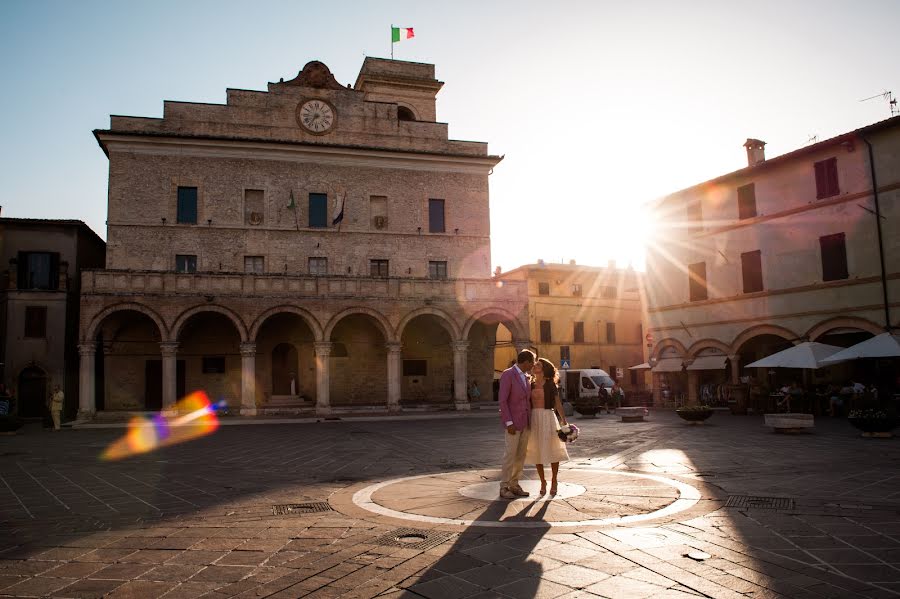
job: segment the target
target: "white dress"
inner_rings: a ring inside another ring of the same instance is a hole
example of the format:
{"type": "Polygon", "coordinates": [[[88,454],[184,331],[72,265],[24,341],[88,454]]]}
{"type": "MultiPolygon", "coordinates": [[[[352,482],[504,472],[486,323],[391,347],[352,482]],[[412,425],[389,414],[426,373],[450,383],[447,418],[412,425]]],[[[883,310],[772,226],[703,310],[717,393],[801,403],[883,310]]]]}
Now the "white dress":
{"type": "Polygon", "coordinates": [[[550,464],[569,460],[569,456],[564,442],[559,439],[557,432],[560,427],[556,414],[552,409],[532,408],[531,413],[530,431],[527,448],[525,462],[531,464],[550,464]]]}

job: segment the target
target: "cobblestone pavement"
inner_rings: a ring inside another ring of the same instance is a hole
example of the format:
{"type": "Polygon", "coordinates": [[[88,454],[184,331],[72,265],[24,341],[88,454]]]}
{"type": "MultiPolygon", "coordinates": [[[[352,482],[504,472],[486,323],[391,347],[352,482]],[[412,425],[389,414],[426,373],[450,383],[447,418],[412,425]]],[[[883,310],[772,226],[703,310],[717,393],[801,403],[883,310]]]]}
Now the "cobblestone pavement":
{"type": "Polygon", "coordinates": [[[567,496],[507,502],[492,498],[503,445],[498,419],[474,413],[467,418],[382,420],[227,426],[205,438],[119,462],[100,462],[98,455],[123,429],[77,430],[51,434],[36,428],[0,439],[0,595],[30,597],[301,597],[544,598],[841,597],[900,598],[900,443],[895,439],[863,439],[844,421],[822,420],[813,434],[777,435],[762,426],[762,417],[737,417],[720,412],[704,425],[687,425],[670,413],[654,413],[646,423],[619,423],[613,415],[577,421],[583,431],[561,473],[567,496]]]}

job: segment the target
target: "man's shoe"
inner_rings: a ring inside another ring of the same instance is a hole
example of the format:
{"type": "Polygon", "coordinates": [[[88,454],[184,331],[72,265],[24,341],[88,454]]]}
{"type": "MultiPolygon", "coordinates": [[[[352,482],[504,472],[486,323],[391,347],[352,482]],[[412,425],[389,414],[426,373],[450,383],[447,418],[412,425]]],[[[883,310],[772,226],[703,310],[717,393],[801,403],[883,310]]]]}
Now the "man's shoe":
{"type": "Polygon", "coordinates": [[[526,497],[530,496],[530,492],[524,491],[521,487],[517,487],[515,488],[511,488],[510,491],[514,496],[519,497],[526,497]]]}
{"type": "Polygon", "coordinates": [[[501,499],[505,499],[510,500],[515,499],[517,496],[512,491],[507,488],[501,488],[499,495],[501,499]]]}

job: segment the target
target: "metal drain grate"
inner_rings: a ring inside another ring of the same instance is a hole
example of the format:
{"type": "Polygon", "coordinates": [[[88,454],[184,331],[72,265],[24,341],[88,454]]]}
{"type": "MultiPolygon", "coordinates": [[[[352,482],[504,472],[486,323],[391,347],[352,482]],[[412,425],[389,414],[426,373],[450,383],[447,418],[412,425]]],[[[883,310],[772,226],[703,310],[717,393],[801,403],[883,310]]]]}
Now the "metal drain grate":
{"type": "Polygon", "coordinates": [[[304,514],[329,511],[333,511],[333,508],[326,502],[305,502],[307,503],[273,505],[273,515],[304,514]]]}
{"type": "Polygon", "coordinates": [[[422,530],[410,528],[400,528],[372,540],[371,543],[386,546],[401,547],[420,550],[426,550],[434,547],[454,537],[456,533],[428,530],[422,530]]]}
{"type": "Polygon", "coordinates": [[[783,509],[787,510],[794,509],[795,503],[793,498],[756,496],[732,495],[728,497],[725,507],[746,508],[779,509],[783,509]]]}

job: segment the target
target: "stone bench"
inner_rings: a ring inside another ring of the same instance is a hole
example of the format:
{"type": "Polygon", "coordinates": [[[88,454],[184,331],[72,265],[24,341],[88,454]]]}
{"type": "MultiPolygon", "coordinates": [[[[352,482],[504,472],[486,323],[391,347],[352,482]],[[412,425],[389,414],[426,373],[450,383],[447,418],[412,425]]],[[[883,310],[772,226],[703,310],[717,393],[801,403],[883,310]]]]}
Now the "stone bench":
{"type": "Polygon", "coordinates": [[[792,413],[786,413],[782,414],[764,414],[765,425],[773,428],[775,432],[786,433],[793,433],[808,430],[814,428],[814,418],[812,414],[792,413]]]}
{"type": "Polygon", "coordinates": [[[616,413],[621,416],[621,422],[643,422],[646,411],[644,407],[637,406],[635,407],[621,407],[616,409],[616,413]]]}

